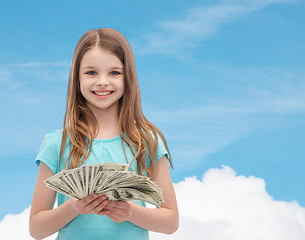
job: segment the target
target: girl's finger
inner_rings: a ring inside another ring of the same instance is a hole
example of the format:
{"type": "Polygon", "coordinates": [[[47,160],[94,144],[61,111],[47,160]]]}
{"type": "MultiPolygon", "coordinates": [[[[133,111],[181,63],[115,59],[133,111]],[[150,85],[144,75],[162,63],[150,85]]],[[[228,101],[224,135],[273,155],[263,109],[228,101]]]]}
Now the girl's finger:
{"type": "Polygon", "coordinates": [[[117,217],[123,218],[123,217],[128,215],[128,211],[126,209],[122,208],[120,208],[110,207],[109,209],[113,215],[115,215],[117,217]]]}
{"type": "Polygon", "coordinates": [[[104,209],[107,209],[111,211],[114,211],[114,208],[110,206],[107,205],[109,204],[107,204],[104,209]]]}
{"type": "Polygon", "coordinates": [[[107,204],[108,202],[108,200],[106,200],[103,198],[100,199],[104,199],[100,202],[98,202],[100,203],[96,205],[91,211],[93,213],[97,213],[103,210],[107,204]]]}
{"type": "Polygon", "coordinates": [[[108,209],[104,209],[96,213],[98,215],[106,215],[111,214],[111,211],[108,209]]]}
{"type": "Polygon", "coordinates": [[[127,203],[128,204],[127,202],[123,202],[122,200],[122,202],[118,201],[109,201],[108,205],[107,203],[107,209],[108,207],[117,208],[122,208],[122,209],[126,208],[127,203]]]}
{"type": "Polygon", "coordinates": [[[116,207],[116,201],[113,201],[109,200],[107,205],[107,209],[109,206],[109,208],[113,208],[116,207]]]}
{"type": "Polygon", "coordinates": [[[116,222],[119,222],[121,219],[123,217],[115,212],[111,212],[111,213],[107,215],[107,216],[116,222]]]}
{"type": "Polygon", "coordinates": [[[98,198],[98,194],[94,193],[80,200],[79,201],[80,205],[85,206],[89,204],[93,201],[98,198]]]}
{"type": "Polygon", "coordinates": [[[95,199],[91,202],[83,207],[86,211],[90,213],[94,213],[95,212],[94,209],[100,205],[104,200],[105,202],[105,197],[103,196],[100,197],[95,199]]]}
{"type": "Polygon", "coordinates": [[[127,220],[130,215],[126,212],[122,210],[118,211],[114,211],[107,215],[109,218],[118,223],[120,223],[127,220]]]}

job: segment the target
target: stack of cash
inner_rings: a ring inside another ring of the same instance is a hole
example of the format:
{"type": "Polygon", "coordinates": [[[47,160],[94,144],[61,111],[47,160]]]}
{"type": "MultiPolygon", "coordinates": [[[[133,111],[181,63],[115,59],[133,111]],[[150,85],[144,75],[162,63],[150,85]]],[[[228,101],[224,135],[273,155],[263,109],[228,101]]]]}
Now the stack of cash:
{"type": "Polygon", "coordinates": [[[106,195],[109,200],[125,201],[134,200],[140,200],[154,205],[159,207],[162,202],[164,202],[161,190],[157,185],[147,177],[138,175],[133,172],[128,171],[129,164],[107,163],[84,165],[74,169],[68,170],[64,170],[44,181],[48,187],[56,191],[72,198],[81,199],[93,193],[97,193],[99,195],[106,195]]]}

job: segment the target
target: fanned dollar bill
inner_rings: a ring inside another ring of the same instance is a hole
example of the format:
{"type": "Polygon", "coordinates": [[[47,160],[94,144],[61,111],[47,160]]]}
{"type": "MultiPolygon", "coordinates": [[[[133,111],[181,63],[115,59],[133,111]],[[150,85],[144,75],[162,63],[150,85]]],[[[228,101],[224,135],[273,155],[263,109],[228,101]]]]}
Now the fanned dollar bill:
{"type": "Polygon", "coordinates": [[[129,164],[107,163],[103,163],[99,164],[94,164],[86,165],[70,170],[64,170],[44,181],[48,187],[60,193],[76,199],[81,199],[93,193],[97,193],[99,195],[106,195],[109,200],[123,201],[138,200],[152,204],[158,207],[164,202],[162,192],[158,185],[145,176],[138,175],[133,172],[128,171],[129,167],[129,164]]]}

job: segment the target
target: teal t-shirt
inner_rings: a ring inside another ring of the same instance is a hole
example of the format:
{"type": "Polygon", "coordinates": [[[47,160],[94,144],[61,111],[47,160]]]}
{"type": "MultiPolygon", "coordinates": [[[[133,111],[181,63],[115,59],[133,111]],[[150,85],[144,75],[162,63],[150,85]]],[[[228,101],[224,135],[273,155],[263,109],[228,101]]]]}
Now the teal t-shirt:
{"type": "MultiPolygon", "coordinates": [[[[91,240],[110,240],[114,239],[118,240],[122,239],[127,240],[142,240],[149,239],[148,231],[133,224],[127,221],[120,223],[116,223],[106,216],[101,216],[94,214],[88,215],[79,215],[62,229],[58,233],[57,239],[70,240],[86,239],[91,240]]],[[[127,145],[125,145],[125,149],[127,160],[126,160],[123,149],[121,137],[119,136],[111,139],[101,140],[95,139],[93,142],[91,154],[86,160],[86,164],[92,164],[108,162],[129,163],[133,160],[133,154],[127,145]]],[[[55,174],[64,169],[65,160],[69,155],[69,151],[70,145],[68,140],[66,146],[61,163],[60,170],[58,169],[59,155],[62,136],[62,130],[57,130],[46,134],[35,161],[39,165],[40,161],[44,162],[55,174]]],[[[161,138],[158,135],[157,161],[165,154],[168,158],[168,153],[161,138]]],[[[58,204],[59,206],[68,200],[68,197],[58,192],[58,204]]],[[[137,173],[136,161],[135,160],[130,168],[137,173]]],[[[140,205],[145,206],[145,203],[140,201],[134,201],[140,205]]],[[[149,158],[147,164],[149,164],[150,160],[149,158]]]]}

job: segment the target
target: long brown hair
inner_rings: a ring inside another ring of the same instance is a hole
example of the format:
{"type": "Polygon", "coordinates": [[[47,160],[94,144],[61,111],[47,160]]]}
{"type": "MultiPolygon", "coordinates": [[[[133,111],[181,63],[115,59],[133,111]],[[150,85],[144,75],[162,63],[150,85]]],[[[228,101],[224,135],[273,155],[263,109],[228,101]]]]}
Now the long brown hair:
{"type": "Polygon", "coordinates": [[[161,131],[148,120],[147,120],[142,111],[140,93],[134,57],[131,47],[125,37],[119,32],[113,29],[107,28],[101,28],[97,30],[90,30],[81,37],[76,47],[72,61],[67,94],[67,102],[59,160],[59,171],[61,161],[68,137],[70,141],[70,153],[65,162],[65,169],[68,163],[70,169],[75,168],[83,164],[90,154],[92,147],[93,141],[98,131],[98,126],[97,121],[91,110],[86,105],[86,100],[82,95],[80,90],[79,73],[80,63],[85,52],[97,46],[103,49],[111,52],[119,58],[123,64],[125,86],[123,95],[119,102],[119,126],[122,143],[125,142],[130,149],[134,156],[132,162],[136,160],[138,173],[143,174],[145,170],[150,177],[154,170],[154,165],[158,143],[158,133],[161,138],[169,154],[168,160],[172,169],[173,167],[171,158],[166,141],[161,131]],[[149,167],[145,166],[148,155],[151,159],[149,167]]]}

